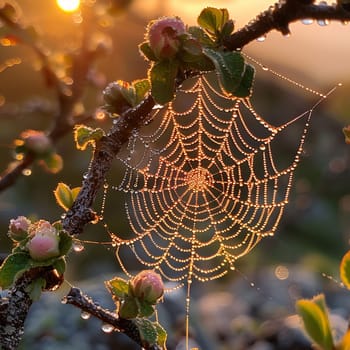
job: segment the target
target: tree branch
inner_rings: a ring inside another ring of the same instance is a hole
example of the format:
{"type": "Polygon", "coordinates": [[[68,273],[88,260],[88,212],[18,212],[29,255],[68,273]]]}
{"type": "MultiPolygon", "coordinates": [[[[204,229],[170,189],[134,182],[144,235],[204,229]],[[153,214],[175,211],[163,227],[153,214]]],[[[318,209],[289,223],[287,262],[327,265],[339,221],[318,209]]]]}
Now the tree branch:
{"type": "Polygon", "coordinates": [[[63,278],[56,273],[52,266],[45,267],[39,267],[33,268],[25,272],[18,278],[6,297],[0,299],[0,349],[5,350],[16,350],[24,332],[24,324],[31,305],[33,301],[30,295],[30,284],[38,278],[42,278],[46,281],[44,290],[55,290],[63,283],[63,278]]]}
{"type": "Polygon", "coordinates": [[[104,323],[108,324],[114,327],[116,329],[113,331],[118,331],[123,333],[133,340],[139,345],[143,348],[147,350],[161,350],[161,348],[155,345],[144,344],[141,339],[139,331],[137,326],[132,320],[120,318],[113,313],[103,308],[99,305],[95,303],[92,299],[82,294],[81,290],[77,288],[71,288],[68,294],[63,298],[62,302],[68,304],[74,305],[83,311],[88,313],[94,316],[99,319],[104,323]]]}
{"type": "Polygon", "coordinates": [[[96,219],[96,216],[91,207],[99,190],[104,183],[105,177],[122,145],[128,141],[133,130],[141,127],[149,116],[155,103],[152,97],[150,96],[134,109],[129,110],[117,119],[117,123],[112,128],[107,136],[102,138],[96,146],[91,164],[82,184],[82,188],[72,207],[67,213],[63,221],[63,228],[73,235],[81,234],[86,224],[96,219]]]}
{"type": "Polygon", "coordinates": [[[16,350],[24,332],[24,323],[31,305],[33,303],[27,290],[29,284],[33,281],[34,277],[33,271],[28,271],[18,278],[15,284],[10,291],[8,297],[0,299],[0,348],[3,350],[16,350]]]}
{"type": "Polygon", "coordinates": [[[260,14],[254,20],[244,27],[231,35],[231,37],[224,43],[229,50],[236,50],[242,48],[251,42],[265,35],[271,31],[276,30],[280,32],[284,35],[290,34],[289,24],[302,19],[325,20],[332,20],[345,22],[350,20],[350,11],[345,10],[342,6],[338,5],[333,6],[327,5],[314,5],[312,0],[281,0],[281,1],[260,14]]]}

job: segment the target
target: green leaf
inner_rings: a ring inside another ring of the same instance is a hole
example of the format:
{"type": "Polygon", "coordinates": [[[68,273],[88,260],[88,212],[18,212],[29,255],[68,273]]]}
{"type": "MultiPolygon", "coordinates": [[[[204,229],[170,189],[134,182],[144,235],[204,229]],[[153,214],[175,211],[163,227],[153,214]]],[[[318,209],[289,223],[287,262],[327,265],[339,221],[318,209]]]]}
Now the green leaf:
{"type": "Polygon", "coordinates": [[[350,249],[343,257],[341,262],[340,265],[340,276],[343,283],[349,290],[350,288],[350,249]]]}
{"type": "Polygon", "coordinates": [[[202,46],[210,48],[214,48],[216,44],[215,43],[207,34],[202,28],[196,26],[192,26],[188,28],[188,32],[195,38],[197,39],[202,46]]]}
{"type": "Polygon", "coordinates": [[[224,25],[229,19],[229,14],[227,10],[228,9],[219,9],[211,7],[206,7],[208,8],[203,9],[198,18],[197,21],[200,26],[211,34],[216,34],[221,31],[224,25]]]}
{"type": "Polygon", "coordinates": [[[68,211],[71,207],[74,201],[73,198],[72,191],[70,187],[64,183],[60,182],[54,191],[54,195],[57,202],[64,210],[68,211]]]}
{"type": "Polygon", "coordinates": [[[70,235],[65,231],[61,231],[59,234],[60,239],[59,244],[59,248],[60,256],[64,256],[68,254],[72,247],[72,244],[73,240],[71,235],[70,235]]]}
{"type": "Polygon", "coordinates": [[[139,45],[139,49],[141,53],[145,56],[146,59],[153,61],[158,61],[158,59],[151,48],[148,42],[143,42],[143,43],[139,45]]]}
{"type": "Polygon", "coordinates": [[[175,61],[166,60],[155,63],[151,68],[150,71],[151,93],[156,102],[163,105],[169,102],[174,98],[175,88],[175,80],[178,72],[179,64],[175,61]]]}
{"type": "Polygon", "coordinates": [[[244,74],[239,86],[235,91],[233,94],[237,97],[247,97],[251,95],[252,91],[252,87],[254,82],[255,73],[255,69],[252,65],[246,64],[246,66],[244,74]]]}
{"type": "Polygon", "coordinates": [[[100,128],[93,129],[93,128],[83,125],[76,125],[74,129],[74,137],[76,144],[77,149],[81,150],[85,150],[88,145],[95,145],[96,141],[100,140],[105,134],[103,130],[100,128]]]}
{"type": "Polygon", "coordinates": [[[46,284],[46,280],[43,278],[38,278],[36,279],[35,279],[28,285],[27,290],[29,294],[32,301],[38,301],[41,295],[43,289],[45,288],[46,284]]]}
{"type": "Polygon", "coordinates": [[[210,71],[216,68],[215,67],[212,62],[203,52],[202,47],[200,43],[194,39],[189,39],[184,42],[182,48],[178,55],[183,64],[183,67],[202,71],[210,71]]]}
{"type": "Polygon", "coordinates": [[[221,35],[221,39],[224,39],[230,36],[234,30],[234,21],[232,20],[228,20],[224,25],[221,32],[220,37],[221,35]]]}
{"type": "Polygon", "coordinates": [[[123,299],[128,293],[128,281],[125,280],[119,277],[116,277],[110,280],[106,281],[105,280],[105,285],[108,290],[110,293],[118,298],[123,299]]]}
{"type": "Polygon", "coordinates": [[[71,193],[73,201],[75,201],[81,189],[81,187],[75,187],[71,189],[71,193]]]}
{"type": "Polygon", "coordinates": [[[53,152],[48,155],[41,159],[40,159],[38,163],[42,166],[43,166],[45,170],[53,174],[55,174],[61,171],[63,167],[63,160],[61,156],[56,153],[53,153],[53,152]]]}
{"type": "Polygon", "coordinates": [[[137,80],[132,82],[132,85],[135,91],[135,98],[132,105],[135,106],[139,104],[144,98],[150,89],[150,84],[147,78],[142,80],[137,80]]]}
{"type": "Polygon", "coordinates": [[[221,84],[223,88],[227,93],[234,94],[237,89],[238,89],[244,75],[245,69],[245,64],[244,59],[239,52],[227,52],[217,51],[210,49],[204,49],[204,53],[211,59],[219,75],[219,79],[221,84]]]}
{"type": "Polygon", "coordinates": [[[147,319],[143,318],[139,318],[135,319],[135,322],[138,327],[141,338],[143,344],[154,345],[152,344],[157,344],[158,334],[157,329],[151,321],[147,319]]]}
{"type": "Polygon", "coordinates": [[[322,296],[318,296],[312,300],[304,300],[304,299],[297,301],[296,306],[298,314],[300,315],[303,321],[305,329],[308,335],[312,340],[314,342],[324,350],[333,350],[333,341],[330,328],[327,311],[320,306],[321,302],[321,298],[325,298],[322,296]]]}
{"type": "Polygon", "coordinates": [[[165,330],[158,322],[154,322],[153,324],[156,329],[157,333],[157,344],[164,349],[166,349],[166,346],[167,334],[165,330]]]}
{"type": "Polygon", "coordinates": [[[139,312],[139,310],[137,302],[134,297],[127,297],[121,305],[119,310],[118,313],[121,318],[130,319],[135,318],[138,316],[139,312]]]}
{"type": "Polygon", "coordinates": [[[0,286],[4,289],[9,288],[13,283],[16,277],[22,272],[30,268],[30,258],[29,254],[25,253],[18,252],[10,255],[5,259],[0,268],[0,286]]]}
{"type": "Polygon", "coordinates": [[[348,144],[350,144],[350,125],[348,126],[343,128],[343,132],[345,136],[345,142],[348,144]]]}
{"type": "Polygon", "coordinates": [[[62,275],[64,274],[66,267],[66,262],[64,258],[59,258],[61,259],[57,259],[53,264],[53,268],[56,269],[59,274],[62,275]]]}
{"type": "Polygon", "coordinates": [[[147,317],[151,316],[154,312],[155,310],[154,305],[151,304],[144,301],[139,301],[139,315],[142,317],[147,317]]]}

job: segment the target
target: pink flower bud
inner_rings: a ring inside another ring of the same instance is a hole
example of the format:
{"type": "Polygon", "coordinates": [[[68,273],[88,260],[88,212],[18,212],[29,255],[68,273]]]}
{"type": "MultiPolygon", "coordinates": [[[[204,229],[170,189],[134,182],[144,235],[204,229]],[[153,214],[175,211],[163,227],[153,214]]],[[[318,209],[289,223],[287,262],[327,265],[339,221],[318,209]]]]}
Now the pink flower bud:
{"type": "Polygon", "coordinates": [[[17,219],[11,219],[10,221],[8,234],[12,239],[16,241],[20,241],[27,237],[27,232],[31,223],[29,219],[28,219],[24,216],[18,216],[17,219]]]}
{"type": "Polygon", "coordinates": [[[186,32],[185,24],[177,17],[164,17],[150,23],[148,30],[148,38],[149,44],[155,55],[159,59],[164,59],[171,58],[175,56],[179,50],[181,45],[180,36],[186,32]]]}
{"type": "Polygon", "coordinates": [[[155,304],[159,298],[161,298],[164,292],[164,286],[160,275],[155,272],[151,270],[144,270],[135,276],[131,281],[131,285],[132,291],[134,296],[151,304],[155,304]]]}
{"type": "Polygon", "coordinates": [[[31,240],[28,242],[27,247],[29,251],[30,257],[34,260],[40,261],[55,257],[59,255],[59,236],[57,230],[48,222],[44,220],[41,220],[36,223],[30,226],[30,233],[32,236],[31,240]]]}
{"type": "Polygon", "coordinates": [[[38,154],[42,154],[50,152],[52,149],[52,144],[50,140],[46,134],[40,131],[32,130],[25,130],[21,135],[21,136],[24,141],[24,145],[28,150],[38,154]]]}

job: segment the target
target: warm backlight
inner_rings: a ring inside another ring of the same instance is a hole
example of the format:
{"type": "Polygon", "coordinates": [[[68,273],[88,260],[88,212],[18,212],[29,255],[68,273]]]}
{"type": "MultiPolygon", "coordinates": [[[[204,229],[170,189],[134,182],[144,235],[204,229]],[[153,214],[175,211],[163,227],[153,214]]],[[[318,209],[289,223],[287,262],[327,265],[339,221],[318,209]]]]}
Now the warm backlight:
{"type": "Polygon", "coordinates": [[[57,4],[63,11],[68,12],[72,12],[78,9],[80,5],[80,0],[56,0],[57,4]]]}

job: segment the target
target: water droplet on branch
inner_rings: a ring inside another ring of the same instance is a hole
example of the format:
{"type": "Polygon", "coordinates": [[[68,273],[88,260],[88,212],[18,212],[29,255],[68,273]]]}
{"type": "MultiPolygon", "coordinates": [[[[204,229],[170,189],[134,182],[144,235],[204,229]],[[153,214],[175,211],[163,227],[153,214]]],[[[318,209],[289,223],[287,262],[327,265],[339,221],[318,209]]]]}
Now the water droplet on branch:
{"type": "Polygon", "coordinates": [[[307,18],[308,19],[303,19],[302,18],[301,23],[305,25],[309,25],[313,24],[314,20],[313,19],[307,18]]]}
{"type": "Polygon", "coordinates": [[[81,314],[81,318],[85,320],[88,320],[91,316],[91,314],[85,311],[82,311],[81,314]]]}
{"type": "Polygon", "coordinates": [[[319,26],[327,26],[329,23],[330,22],[326,19],[322,20],[318,20],[317,23],[319,26]]]}
{"type": "Polygon", "coordinates": [[[85,248],[82,242],[78,241],[74,241],[73,246],[73,250],[76,252],[82,252],[85,248]]]}
{"type": "Polygon", "coordinates": [[[102,331],[105,333],[109,333],[114,332],[112,331],[116,328],[110,324],[106,323],[103,323],[101,327],[102,331]]]}
{"type": "Polygon", "coordinates": [[[264,35],[259,37],[255,40],[259,42],[264,42],[266,39],[266,35],[264,35]]]}

